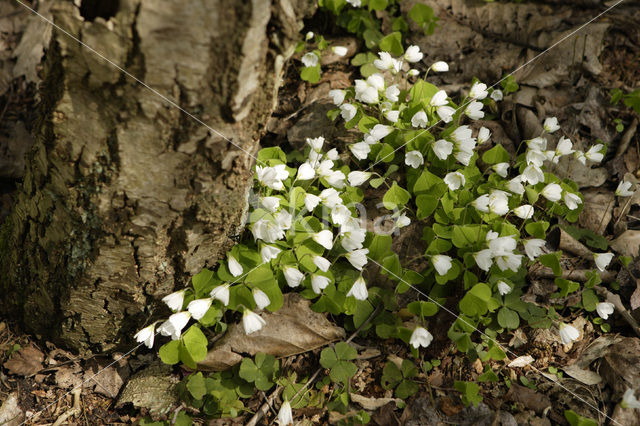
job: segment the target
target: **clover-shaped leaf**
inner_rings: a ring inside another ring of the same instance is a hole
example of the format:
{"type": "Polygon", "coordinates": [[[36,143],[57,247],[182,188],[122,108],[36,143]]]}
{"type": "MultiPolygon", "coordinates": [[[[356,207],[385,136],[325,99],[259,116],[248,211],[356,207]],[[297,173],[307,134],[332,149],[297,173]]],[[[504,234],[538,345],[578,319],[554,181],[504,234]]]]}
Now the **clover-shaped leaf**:
{"type": "Polygon", "coordinates": [[[255,361],[248,358],[244,358],[240,366],[239,373],[240,377],[249,382],[254,383],[259,390],[269,390],[274,384],[275,376],[279,369],[279,362],[271,355],[263,353],[257,353],[255,357],[255,361]]]}
{"type": "Polygon", "coordinates": [[[331,370],[329,375],[332,381],[346,384],[351,377],[357,372],[357,368],[355,364],[349,361],[356,358],[358,352],[351,346],[344,342],[340,342],[335,345],[335,348],[326,348],[321,352],[320,363],[323,367],[331,370]]]}

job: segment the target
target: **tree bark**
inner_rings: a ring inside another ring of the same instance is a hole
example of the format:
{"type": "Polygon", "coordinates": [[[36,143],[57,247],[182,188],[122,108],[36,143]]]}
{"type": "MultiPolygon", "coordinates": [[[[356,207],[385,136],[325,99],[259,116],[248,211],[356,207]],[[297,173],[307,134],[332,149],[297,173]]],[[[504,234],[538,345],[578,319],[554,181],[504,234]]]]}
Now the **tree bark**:
{"type": "Polygon", "coordinates": [[[251,181],[250,174],[258,141],[274,105],[285,61],[292,54],[304,17],[313,11],[313,0],[205,0],[186,2],[179,0],[125,0],[106,2],[83,0],[79,8],[68,0],[54,0],[51,9],[54,22],[240,146],[246,153],[203,126],[66,35],[55,29],[43,63],[44,69],[36,144],[28,157],[24,180],[17,196],[15,208],[3,226],[0,237],[1,311],[18,319],[35,334],[79,350],[107,350],[128,339],[154,313],[147,310],[158,298],[186,285],[191,275],[212,264],[232,246],[231,236],[240,234],[251,181]]]}

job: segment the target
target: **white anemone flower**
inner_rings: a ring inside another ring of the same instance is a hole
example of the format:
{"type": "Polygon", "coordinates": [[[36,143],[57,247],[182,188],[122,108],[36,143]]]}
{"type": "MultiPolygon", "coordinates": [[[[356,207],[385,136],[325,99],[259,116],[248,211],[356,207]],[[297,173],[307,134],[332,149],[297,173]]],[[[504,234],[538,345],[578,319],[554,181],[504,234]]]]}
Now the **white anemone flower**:
{"type": "Polygon", "coordinates": [[[337,55],[337,56],[344,57],[348,53],[348,49],[346,47],[342,46],[334,46],[330,49],[332,49],[333,53],[337,55]]]}
{"type": "Polygon", "coordinates": [[[367,256],[369,250],[365,248],[360,248],[362,249],[357,249],[352,251],[345,254],[345,256],[352,266],[357,269],[361,271],[368,261],[367,256]]]}
{"type": "Polygon", "coordinates": [[[622,180],[619,184],[615,192],[615,196],[627,197],[634,195],[634,191],[630,190],[632,186],[631,182],[626,181],[622,180]]]}
{"type": "Polygon", "coordinates": [[[186,289],[183,289],[172,293],[162,298],[162,301],[174,312],[182,309],[186,289]]]}
{"type": "Polygon", "coordinates": [[[447,105],[443,106],[437,107],[436,111],[440,118],[444,123],[448,123],[451,122],[456,111],[455,109],[447,105]]]}
{"type": "Polygon", "coordinates": [[[389,101],[394,102],[398,102],[399,98],[400,90],[397,85],[393,85],[388,87],[385,91],[385,96],[389,101]]]}
{"type": "Polygon", "coordinates": [[[266,325],[266,321],[258,314],[250,310],[245,309],[243,315],[243,327],[246,335],[248,335],[258,331],[266,325]]]}
{"type": "Polygon", "coordinates": [[[327,277],[322,275],[317,274],[313,274],[311,277],[311,282],[313,291],[317,294],[320,294],[324,288],[325,289],[329,284],[331,280],[327,277]]]}
{"type": "MultiPolygon", "coordinates": [[[[288,400],[289,399],[285,399],[280,408],[277,418],[278,422],[280,426],[286,426],[293,425],[293,418],[291,406],[288,400]]],[[[356,0],[351,0],[352,3],[356,0]]],[[[360,1],[361,0],[357,0],[359,4],[360,1]]]]}
{"type": "Polygon", "coordinates": [[[614,310],[614,304],[609,302],[601,302],[596,305],[596,310],[599,316],[605,320],[607,320],[609,316],[609,315],[613,314],[614,310]]]}
{"type": "Polygon", "coordinates": [[[396,123],[398,120],[400,111],[396,110],[389,110],[385,112],[384,113],[385,117],[390,121],[394,123],[396,123]]]}
{"type": "Polygon", "coordinates": [[[455,171],[457,172],[451,172],[446,175],[443,180],[447,185],[450,190],[454,191],[465,185],[465,177],[462,173],[455,171]]]}
{"type": "Polygon", "coordinates": [[[423,58],[423,54],[420,50],[419,46],[415,45],[410,45],[406,50],[404,55],[404,59],[408,62],[413,63],[421,61],[423,58]]]}
{"type": "Polygon", "coordinates": [[[183,311],[178,313],[173,314],[164,322],[158,327],[158,331],[165,336],[171,336],[171,340],[179,340],[182,330],[186,325],[189,321],[191,317],[191,313],[187,311],[183,311]]]}
{"type": "Polygon", "coordinates": [[[453,151],[453,143],[443,139],[441,139],[433,143],[432,148],[436,156],[441,160],[446,160],[453,151]]]}
{"type": "Polygon", "coordinates": [[[351,121],[356,115],[357,113],[357,109],[354,105],[350,104],[343,104],[338,108],[340,109],[342,118],[347,122],[351,121]]]}
{"type": "Polygon", "coordinates": [[[481,127],[478,132],[477,141],[478,145],[486,142],[490,139],[491,133],[489,129],[485,127],[481,127]]]}
{"type": "Polygon", "coordinates": [[[367,288],[366,283],[362,276],[359,276],[355,281],[351,288],[347,294],[347,297],[352,296],[356,299],[362,301],[367,300],[368,296],[368,292],[367,288]]]}
{"type": "Polygon", "coordinates": [[[432,335],[429,331],[422,327],[416,327],[412,333],[410,340],[410,345],[417,349],[420,347],[425,347],[425,348],[429,346],[433,339],[432,335]]]}
{"type": "Polygon", "coordinates": [[[446,62],[442,61],[438,61],[434,63],[433,63],[431,67],[429,68],[435,72],[448,72],[449,70],[449,66],[446,62]]]}
{"type": "Polygon", "coordinates": [[[371,151],[370,145],[364,142],[360,142],[353,144],[349,145],[349,148],[353,154],[358,160],[362,160],[366,159],[371,151]]]}
{"type": "Polygon", "coordinates": [[[530,219],[533,217],[534,212],[534,208],[532,205],[526,204],[513,209],[513,213],[518,217],[523,220],[530,219]]]}
{"type": "Polygon", "coordinates": [[[595,262],[597,267],[601,272],[605,271],[607,267],[613,259],[614,255],[613,253],[608,252],[606,253],[593,253],[594,259],[595,262]]]}
{"type": "Polygon", "coordinates": [[[187,309],[191,314],[194,320],[199,320],[204,317],[207,312],[211,306],[214,298],[208,297],[210,298],[197,299],[193,300],[188,304],[187,309]]]}
{"type": "Polygon", "coordinates": [[[353,171],[348,174],[348,175],[347,179],[349,183],[350,186],[359,186],[366,182],[371,176],[371,172],[357,171],[353,171]]]}
{"type": "Polygon", "coordinates": [[[252,294],[257,307],[257,309],[263,309],[271,304],[271,302],[269,298],[266,293],[265,294],[262,290],[255,288],[252,290],[252,294]]]}
{"type": "Polygon", "coordinates": [[[558,119],[555,117],[549,117],[545,119],[543,126],[544,130],[548,133],[553,133],[558,130],[560,129],[560,127],[558,123],[558,119]]]}
{"type": "Polygon", "coordinates": [[[488,194],[484,194],[477,198],[471,203],[473,207],[477,210],[486,213],[490,212],[489,211],[489,196],[488,194]]]}
{"type": "Polygon", "coordinates": [[[134,335],[134,339],[139,343],[143,343],[149,348],[153,347],[154,340],[155,336],[155,323],[154,323],[140,330],[134,335]]]}
{"type": "Polygon", "coordinates": [[[344,101],[346,93],[344,90],[334,89],[329,91],[329,95],[336,106],[340,106],[344,101]]]}
{"type": "Polygon", "coordinates": [[[333,246],[333,233],[329,230],[323,230],[313,234],[312,239],[317,243],[324,247],[325,249],[330,250],[333,246]]]}
{"type": "Polygon", "coordinates": [[[261,249],[261,255],[263,263],[266,263],[276,258],[281,251],[282,250],[274,246],[266,245],[261,249]]]}
{"type": "Polygon", "coordinates": [[[546,199],[550,201],[555,202],[560,201],[562,193],[562,189],[560,185],[555,183],[550,183],[542,189],[541,193],[546,199]]]}
{"type": "Polygon", "coordinates": [[[475,83],[474,83],[470,90],[469,96],[475,99],[480,100],[484,99],[488,95],[487,86],[486,84],[478,82],[477,82],[475,83]]]}
{"type": "Polygon", "coordinates": [[[583,155],[587,158],[587,159],[593,162],[598,163],[602,161],[604,157],[604,155],[602,152],[604,148],[604,144],[597,144],[593,146],[583,155]]]}
{"type": "Polygon", "coordinates": [[[235,277],[241,276],[243,272],[243,268],[242,266],[233,255],[229,255],[228,262],[228,268],[230,273],[235,277]]]}
{"type": "Polygon", "coordinates": [[[325,258],[321,256],[314,256],[312,260],[315,265],[323,272],[327,272],[330,266],[331,266],[331,262],[325,258]]]}
{"type": "Polygon", "coordinates": [[[271,212],[275,212],[279,209],[280,203],[280,199],[277,197],[269,196],[267,197],[261,197],[260,200],[260,204],[266,209],[271,212]]]}
{"type": "Polygon", "coordinates": [[[444,106],[448,104],[447,95],[448,97],[447,93],[443,90],[440,90],[434,94],[430,100],[429,103],[431,106],[436,107],[444,106]]]}
{"type": "Polygon", "coordinates": [[[425,111],[421,110],[417,112],[416,112],[411,119],[411,123],[413,127],[418,128],[424,128],[427,126],[428,122],[428,117],[425,111]]]}
{"type": "Polygon", "coordinates": [[[283,269],[283,274],[287,282],[288,286],[294,288],[300,285],[300,284],[304,278],[304,274],[295,267],[291,266],[285,266],[283,269]]]}
{"type": "Polygon", "coordinates": [[[574,210],[578,208],[581,203],[582,205],[582,199],[576,194],[565,192],[563,196],[563,201],[564,199],[565,204],[569,210],[574,210]]]}
{"type": "Polygon", "coordinates": [[[623,396],[623,399],[620,405],[624,408],[635,409],[640,409],[640,402],[635,396],[635,391],[632,389],[628,388],[625,392],[623,396]]]}
{"type": "Polygon", "coordinates": [[[508,213],[509,209],[508,204],[508,195],[505,191],[495,190],[489,194],[488,204],[488,208],[490,212],[498,215],[503,216],[508,213]]]}
{"type": "Polygon", "coordinates": [[[499,294],[503,296],[510,293],[512,290],[511,286],[510,286],[506,283],[505,282],[500,280],[497,284],[497,288],[499,292],[499,294]]]}
{"type": "Polygon", "coordinates": [[[492,251],[489,249],[484,249],[473,254],[474,259],[478,267],[484,271],[488,272],[493,264],[492,255],[492,251]]]}
{"type": "Polygon", "coordinates": [[[405,214],[407,213],[403,213],[396,219],[395,226],[397,229],[402,228],[407,226],[411,224],[411,219],[405,214]]]}
{"type": "Polygon", "coordinates": [[[498,175],[504,178],[506,178],[508,173],[509,163],[505,162],[504,162],[496,164],[492,166],[492,168],[498,175]]]}
{"type": "Polygon", "coordinates": [[[334,207],[331,211],[331,219],[334,225],[342,225],[346,223],[351,217],[351,211],[345,205],[339,204],[334,207]]]}
{"type": "Polygon", "coordinates": [[[478,120],[484,117],[485,113],[482,111],[483,104],[482,103],[477,101],[473,101],[467,107],[466,106],[465,113],[470,119],[474,120],[478,120]]]}
{"type": "Polygon", "coordinates": [[[282,180],[286,179],[289,175],[285,165],[282,164],[271,167],[266,166],[264,167],[260,166],[256,166],[256,175],[259,182],[268,187],[275,190],[282,190],[284,187],[282,180]]]}
{"type": "Polygon", "coordinates": [[[338,192],[333,188],[328,188],[324,190],[318,196],[322,199],[322,203],[331,209],[338,204],[342,204],[342,200],[338,192]]]}
{"type": "Polygon", "coordinates": [[[502,90],[498,89],[494,89],[491,94],[490,96],[494,101],[498,102],[503,100],[504,96],[502,90]]]}
{"type": "Polygon", "coordinates": [[[321,199],[320,197],[313,194],[306,193],[304,200],[305,208],[309,211],[313,211],[318,204],[320,203],[321,199]]]}
{"type": "Polygon", "coordinates": [[[318,63],[319,58],[318,57],[316,53],[310,52],[302,56],[301,61],[305,67],[315,67],[318,63]]]}
{"type": "Polygon", "coordinates": [[[529,164],[524,170],[520,176],[521,181],[528,184],[535,185],[540,182],[544,182],[544,174],[542,170],[537,166],[533,164],[529,164]]]}
{"type": "Polygon", "coordinates": [[[417,168],[424,164],[424,159],[422,155],[419,151],[413,150],[414,151],[407,152],[405,155],[405,164],[412,167],[413,168],[417,168]]]}
{"type": "Polygon", "coordinates": [[[566,345],[570,343],[579,339],[580,333],[576,328],[571,325],[566,325],[568,324],[561,323],[559,327],[559,333],[563,344],[566,345]]]}
{"type": "Polygon", "coordinates": [[[442,276],[447,274],[450,269],[451,269],[452,265],[452,260],[450,256],[440,254],[432,256],[431,261],[438,274],[442,276]]]}
{"type": "Polygon", "coordinates": [[[544,252],[543,249],[547,241],[540,239],[529,239],[523,241],[524,248],[526,253],[530,260],[534,260],[544,252]]]}
{"type": "Polygon", "coordinates": [[[213,288],[209,295],[214,299],[218,300],[225,306],[227,306],[229,302],[230,292],[229,293],[230,284],[227,283],[222,285],[213,288]]]}

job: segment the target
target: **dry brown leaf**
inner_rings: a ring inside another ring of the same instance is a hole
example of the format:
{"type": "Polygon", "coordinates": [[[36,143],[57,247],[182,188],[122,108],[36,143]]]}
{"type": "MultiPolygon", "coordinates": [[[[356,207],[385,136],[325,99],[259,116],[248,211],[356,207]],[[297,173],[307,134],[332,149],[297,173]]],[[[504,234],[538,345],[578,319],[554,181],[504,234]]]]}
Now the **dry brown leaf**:
{"type": "Polygon", "coordinates": [[[55,374],[55,380],[58,387],[62,389],[74,388],[82,385],[82,370],[79,365],[75,364],[76,365],[68,366],[66,365],[58,368],[55,374]]]}
{"type": "Polygon", "coordinates": [[[19,393],[15,392],[8,395],[0,407],[0,425],[9,426],[18,426],[22,425],[25,419],[24,413],[18,404],[18,394],[19,393]]]}
{"type": "Polygon", "coordinates": [[[636,280],[636,286],[637,286],[635,290],[632,294],[630,298],[630,306],[633,311],[639,307],[640,307],[640,281],[636,280]]]}
{"type": "Polygon", "coordinates": [[[587,369],[583,369],[575,364],[562,368],[564,369],[562,370],[575,379],[587,385],[594,385],[599,383],[602,381],[602,377],[597,373],[587,369]]]}
{"type": "Polygon", "coordinates": [[[384,398],[366,397],[355,393],[351,393],[350,397],[353,402],[357,403],[362,406],[365,410],[374,411],[383,406],[392,402],[398,406],[398,403],[402,403],[403,400],[396,398],[384,398]]]}
{"type": "Polygon", "coordinates": [[[527,387],[521,386],[515,383],[512,383],[505,397],[506,400],[523,404],[526,408],[530,409],[538,413],[542,413],[546,408],[551,406],[551,402],[548,396],[531,389],[527,387]]]}
{"type": "Polygon", "coordinates": [[[33,345],[26,346],[13,354],[10,359],[2,365],[12,374],[24,376],[30,376],[42,369],[42,363],[44,359],[43,353],[33,345]]]}
{"type": "Polygon", "coordinates": [[[117,396],[126,379],[129,377],[129,369],[126,363],[110,365],[113,361],[109,360],[103,360],[99,362],[94,359],[91,359],[88,365],[89,367],[83,376],[89,388],[93,387],[94,392],[113,398],[117,396]],[[105,368],[108,364],[109,367],[105,368]]]}
{"type": "Polygon", "coordinates": [[[579,217],[579,226],[589,229],[598,234],[602,235],[612,217],[613,202],[614,196],[613,192],[596,189],[587,189],[582,191],[584,198],[584,207],[579,217]]]}
{"type": "Polygon", "coordinates": [[[640,230],[627,230],[618,237],[612,241],[611,240],[610,246],[616,251],[620,254],[633,257],[637,257],[640,251],[640,230]]]}
{"type": "Polygon", "coordinates": [[[226,335],[215,344],[209,351],[205,360],[198,365],[199,369],[214,371],[224,370],[236,364],[242,360],[242,354],[246,353],[253,355],[260,351],[279,357],[285,357],[309,351],[344,338],[345,334],[343,329],[334,325],[322,314],[314,312],[310,309],[310,302],[296,293],[285,294],[283,307],[276,312],[265,312],[261,315],[266,324],[261,330],[249,335],[245,334],[242,325],[238,324],[231,325],[226,335]]]}
{"type": "Polygon", "coordinates": [[[623,393],[629,388],[637,389],[640,388],[640,338],[633,337],[626,337],[609,347],[604,357],[604,361],[601,366],[600,372],[603,377],[613,388],[616,394],[621,398],[623,393]]]}

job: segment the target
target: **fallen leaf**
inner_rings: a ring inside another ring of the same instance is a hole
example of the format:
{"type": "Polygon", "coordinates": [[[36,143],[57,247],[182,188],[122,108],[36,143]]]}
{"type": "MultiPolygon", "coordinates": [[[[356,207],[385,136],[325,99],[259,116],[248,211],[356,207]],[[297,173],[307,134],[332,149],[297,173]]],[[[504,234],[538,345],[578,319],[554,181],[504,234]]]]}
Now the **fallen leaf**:
{"type": "Polygon", "coordinates": [[[56,384],[59,388],[63,389],[74,388],[82,385],[82,370],[78,364],[70,366],[66,365],[58,368],[55,374],[55,378],[56,384]]]}
{"type": "Polygon", "coordinates": [[[602,377],[598,374],[590,370],[580,368],[577,364],[573,364],[563,368],[563,371],[567,373],[570,376],[586,385],[594,385],[599,383],[602,381],[602,377]]]}
{"type": "Polygon", "coordinates": [[[624,232],[610,243],[611,247],[620,254],[633,257],[637,257],[640,251],[640,230],[628,230],[624,232]]]}
{"type": "Polygon", "coordinates": [[[357,403],[362,406],[366,410],[373,411],[388,404],[392,402],[396,404],[397,407],[399,403],[405,402],[401,399],[395,398],[384,398],[366,397],[355,393],[351,393],[350,396],[352,401],[357,403]]]}
{"type": "Polygon", "coordinates": [[[532,356],[528,355],[523,355],[525,356],[520,356],[516,358],[508,364],[508,367],[515,368],[520,368],[530,364],[534,362],[534,358],[532,356]]]}
{"type": "Polygon", "coordinates": [[[170,366],[157,361],[148,367],[132,376],[127,383],[115,407],[119,407],[126,403],[131,403],[138,408],[148,408],[152,414],[165,414],[173,407],[178,400],[174,387],[179,380],[171,375],[171,366],[170,366]]]}
{"type": "Polygon", "coordinates": [[[632,294],[630,298],[630,306],[633,311],[639,307],[640,307],[640,281],[636,279],[636,286],[637,286],[635,290],[632,294]]]}
{"type": "Polygon", "coordinates": [[[597,189],[589,189],[582,191],[584,198],[584,207],[579,217],[579,226],[589,229],[598,234],[602,235],[612,218],[613,204],[614,194],[610,191],[605,191],[597,189]]]}
{"type": "Polygon", "coordinates": [[[0,408],[0,425],[7,426],[17,426],[22,425],[25,419],[24,413],[18,404],[18,396],[17,391],[8,395],[2,404],[0,408]]]}
{"type": "Polygon", "coordinates": [[[322,314],[314,312],[310,309],[310,302],[296,293],[285,294],[283,307],[276,312],[265,312],[261,314],[266,324],[261,330],[249,335],[245,334],[242,325],[234,324],[230,326],[226,335],[217,342],[209,351],[205,360],[198,364],[199,369],[214,371],[224,371],[242,360],[244,354],[254,355],[258,352],[263,352],[279,357],[286,357],[315,349],[344,338],[345,334],[343,329],[334,325],[322,314]]]}
{"type": "Polygon", "coordinates": [[[26,346],[13,354],[10,359],[2,365],[12,374],[24,376],[30,376],[42,369],[42,363],[44,359],[43,353],[33,345],[26,346]]]}
{"type": "Polygon", "coordinates": [[[440,403],[439,405],[441,410],[448,416],[452,416],[458,414],[464,408],[462,405],[454,403],[451,398],[445,396],[440,399],[440,403]]]}
{"type": "Polygon", "coordinates": [[[103,360],[99,362],[94,358],[88,362],[88,369],[85,370],[84,379],[88,388],[93,387],[93,391],[100,394],[113,398],[117,396],[126,379],[129,377],[129,368],[127,364],[119,365],[118,363],[112,364],[112,360],[103,360]]]}
{"type": "Polygon", "coordinates": [[[634,337],[623,337],[620,341],[609,347],[606,354],[604,355],[600,370],[601,375],[614,390],[617,397],[621,398],[626,388],[631,388],[636,389],[640,388],[640,338],[634,337]]]}
{"type": "Polygon", "coordinates": [[[512,383],[508,392],[503,397],[509,401],[522,403],[525,407],[534,411],[537,413],[542,413],[547,407],[551,406],[551,401],[546,395],[537,392],[527,387],[521,386],[516,383],[512,383]]]}

